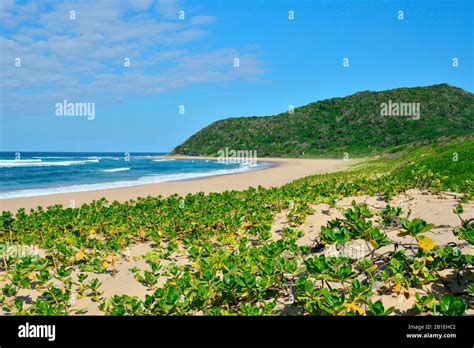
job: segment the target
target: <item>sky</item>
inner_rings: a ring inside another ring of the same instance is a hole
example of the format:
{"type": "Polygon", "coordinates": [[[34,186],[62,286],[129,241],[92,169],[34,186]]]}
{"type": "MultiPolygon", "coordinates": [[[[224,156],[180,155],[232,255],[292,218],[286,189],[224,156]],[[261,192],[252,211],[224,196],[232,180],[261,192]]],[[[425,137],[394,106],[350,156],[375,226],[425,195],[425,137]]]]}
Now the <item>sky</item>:
{"type": "Polygon", "coordinates": [[[265,116],[287,111],[290,105],[296,107],[327,98],[346,96],[364,90],[381,90],[446,83],[473,92],[474,1],[451,0],[367,1],[309,0],[275,1],[251,0],[141,0],[23,1],[1,0],[0,5],[0,151],[56,151],[167,152],[204,127],[217,120],[237,116],[265,116]],[[95,108],[94,117],[59,117],[56,104],[71,103],[88,103],[95,108]]]}

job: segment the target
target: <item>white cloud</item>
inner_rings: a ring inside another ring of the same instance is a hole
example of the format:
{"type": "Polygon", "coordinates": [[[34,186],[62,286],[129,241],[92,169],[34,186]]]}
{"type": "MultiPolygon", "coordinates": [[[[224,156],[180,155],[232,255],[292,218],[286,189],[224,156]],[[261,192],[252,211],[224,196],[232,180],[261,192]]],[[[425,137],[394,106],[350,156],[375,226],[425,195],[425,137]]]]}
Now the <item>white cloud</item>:
{"type": "Polygon", "coordinates": [[[180,10],[184,10],[179,4],[177,0],[158,0],[156,5],[156,9],[160,15],[164,18],[171,19],[177,19],[180,10]]]}
{"type": "Polygon", "coordinates": [[[144,11],[148,10],[153,3],[153,0],[128,0],[128,2],[132,9],[136,11],[144,11]]]}
{"type": "Polygon", "coordinates": [[[196,9],[190,9],[185,21],[177,20],[177,13],[182,5],[173,0],[137,0],[125,2],[121,1],[96,0],[70,1],[60,3],[37,0],[23,5],[12,5],[2,1],[0,33],[0,66],[2,114],[25,113],[49,113],[51,108],[59,100],[88,99],[111,101],[129,95],[142,95],[161,93],[199,83],[222,82],[241,78],[251,79],[263,73],[262,65],[253,49],[216,48],[208,51],[197,51],[195,43],[211,34],[207,25],[215,20],[213,16],[197,13],[196,9]],[[233,67],[233,58],[239,56],[242,65],[237,69],[233,67]],[[131,68],[124,67],[124,58],[131,58],[131,68]],[[21,68],[14,66],[16,56],[21,58],[21,68]],[[75,21],[69,18],[70,11],[75,11],[75,21]],[[193,43],[194,50],[188,49],[188,43],[193,43]]]}
{"type": "Polygon", "coordinates": [[[215,17],[207,15],[196,15],[198,16],[193,16],[191,19],[191,23],[196,25],[205,24],[211,23],[215,21],[215,17]]]}

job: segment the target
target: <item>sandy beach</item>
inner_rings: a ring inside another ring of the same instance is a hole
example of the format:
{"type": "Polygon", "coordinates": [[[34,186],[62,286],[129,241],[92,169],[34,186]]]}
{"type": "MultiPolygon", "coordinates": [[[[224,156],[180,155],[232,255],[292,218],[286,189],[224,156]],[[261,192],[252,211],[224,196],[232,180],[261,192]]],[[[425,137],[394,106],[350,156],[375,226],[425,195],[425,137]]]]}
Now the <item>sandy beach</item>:
{"type": "MultiPolygon", "coordinates": [[[[174,194],[185,195],[189,193],[205,192],[222,192],[226,190],[243,190],[249,187],[256,187],[260,185],[264,187],[277,187],[292,181],[310,175],[344,170],[357,162],[353,160],[348,161],[333,159],[297,159],[263,158],[258,161],[272,163],[271,167],[259,170],[239,173],[208,177],[185,181],[174,181],[136,186],[92,191],[76,192],[27,197],[4,199],[0,200],[0,211],[10,211],[14,212],[21,208],[28,210],[40,206],[45,207],[60,204],[65,207],[78,206],[104,197],[111,201],[115,200],[122,202],[139,197],[154,196],[160,195],[167,196],[174,194]]],[[[169,158],[203,160],[210,158],[207,157],[166,156],[169,158]]]]}
{"type": "MultiPolygon", "coordinates": [[[[434,224],[434,229],[427,234],[438,245],[445,245],[449,243],[456,243],[463,254],[474,255],[474,248],[465,241],[457,238],[452,232],[453,227],[459,225],[459,220],[452,209],[458,202],[460,195],[443,192],[437,194],[415,190],[410,190],[393,198],[389,203],[395,205],[401,205],[405,211],[411,211],[413,217],[422,218],[434,224]]],[[[147,295],[152,295],[154,290],[143,285],[135,279],[135,274],[131,272],[131,268],[150,270],[149,265],[144,258],[146,254],[167,246],[166,241],[161,241],[159,246],[151,242],[135,244],[131,246],[114,266],[115,274],[107,273],[100,274],[87,272],[90,278],[98,278],[102,284],[103,298],[110,298],[117,295],[135,296],[142,298],[147,295]]],[[[321,227],[326,225],[329,220],[343,217],[341,209],[350,208],[353,200],[358,204],[366,203],[375,209],[383,209],[387,202],[379,200],[375,197],[365,195],[346,197],[338,200],[335,208],[323,203],[311,206],[314,210],[299,228],[304,231],[304,236],[297,239],[296,245],[312,247],[320,235],[321,227]]],[[[454,291],[462,291],[464,285],[474,278],[470,275],[459,284],[451,268],[441,272],[447,281],[444,286],[437,282],[424,285],[420,288],[407,288],[404,294],[394,293],[374,296],[374,299],[381,300],[386,307],[391,306],[396,306],[396,315],[413,315],[412,308],[416,298],[416,294],[424,295],[427,291],[444,294],[450,289],[454,291]]],[[[335,256],[342,252],[359,259],[367,256],[374,251],[369,243],[361,239],[350,241],[343,249],[329,247],[315,255],[335,256]]],[[[290,225],[287,219],[287,212],[285,209],[276,215],[271,230],[271,241],[277,241],[282,239],[282,231],[290,225]]],[[[179,265],[192,265],[183,245],[180,252],[173,252],[168,258],[158,261],[164,269],[174,262],[179,265]]],[[[88,296],[75,300],[73,308],[86,308],[88,315],[101,315],[105,314],[99,308],[99,302],[94,302],[88,296]]],[[[281,315],[303,315],[301,307],[288,305],[287,298],[276,298],[278,308],[282,310],[281,315]]],[[[400,237],[397,229],[393,229],[387,234],[390,239],[399,243],[409,243],[413,241],[411,236],[400,237]]],[[[34,289],[21,289],[19,295],[32,301],[37,299],[40,293],[34,289]]],[[[474,203],[466,203],[464,217],[473,216],[474,212],[474,203]]],[[[394,243],[376,250],[376,256],[394,250],[394,243]]],[[[161,275],[156,286],[163,286],[169,278],[161,275]]],[[[5,286],[4,272],[0,272],[0,287],[5,286]]],[[[48,253],[40,248],[39,254],[42,258],[48,253]]],[[[336,282],[331,282],[332,286],[336,288],[340,285],[336,282]]],[[[466,314],[472,315],[474,310],[468,309],[466,314]]],[[[5,314],[0,307],[0,316],[5,314]]],[[[73,273],[76,279],[78,272],[77,270],[73,273]]],[[[414,250],[409,250],[410,256],[414,250]]],[[[55,280],[58,287],[61,284],[55,280]]]]}

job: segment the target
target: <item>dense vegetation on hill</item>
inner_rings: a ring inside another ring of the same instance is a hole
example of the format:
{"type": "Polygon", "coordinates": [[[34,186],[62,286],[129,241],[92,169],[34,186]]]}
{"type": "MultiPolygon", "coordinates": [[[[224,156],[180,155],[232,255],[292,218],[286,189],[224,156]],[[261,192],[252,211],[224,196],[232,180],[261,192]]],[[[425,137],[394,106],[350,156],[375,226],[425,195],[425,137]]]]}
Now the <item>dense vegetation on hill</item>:
{"type": "Polygon", "coordinates": [[[351,156],[379,153],[386,148],[399,147],[409,144],[424,144],[441,137],[457,136],[474,132],[474,95],[461,89],[444,84],[424,87],[403,88],[379,92],[363,91],[347,97],[324,100],[296,108],[292,114],[288,112],[266,117],[247,117],[229,118],[215,122],[195,134],[173,150],[173,154],[217,156],[218,151],[227,147],[236,150],[257,150],[258,156],[265,157],[271,156],[280,157],[308,157],[329,156],[342,157],[345,151],[351,156]],[[420,119],[400,116],[381,116],[381,104],[390,102],[395,103],[420,103],[420,119]]]}

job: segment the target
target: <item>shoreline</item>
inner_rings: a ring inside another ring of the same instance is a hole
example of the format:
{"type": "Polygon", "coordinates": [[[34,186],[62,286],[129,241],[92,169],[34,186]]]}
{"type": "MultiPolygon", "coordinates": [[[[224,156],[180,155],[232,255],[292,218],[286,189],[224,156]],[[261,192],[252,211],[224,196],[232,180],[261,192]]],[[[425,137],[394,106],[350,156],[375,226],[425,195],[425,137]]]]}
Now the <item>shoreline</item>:
{"type": "MultiPolygon", "coordinates": [[[[183,196],[190,193],[204,192],[206,194],[212,192],[222,192],[228,190],[244,190],[250,187],[262,186],[266,188],[281,186],[292,181],[309,175],[327,173],[343,170],[358,162],[354,160],[347,161],[332,159],[299,159],[263,158],[257,162],[270,164],[266,168],[226,174],[222,174],[179,180],[145,184],[123,187],[74,192],[58,193],[35,196],[0,199],[0,211],[6,211],[15,212],[22,208],[27,210],[35,209],[39,206],[46,207],[60,204],[64,207],[76,207],[105,197],[109,202],[116,201],[123,202],[140,197],[155,196],[159,195],[166,197],[175,194],[183,196]]],[[[159,156],[159,158],[191,159],[200,160],[217,159],[212,157],[175,156],[159,156]]]]}
{"type": "MultiPolygon", "coordinates": [[[[56,187],[52,187],[25,189],[21,189],[9,193],[16,193],[16,195],[6,196],[0,195],[0,202],[3,200],[45,196],[72,193],[84,192],[101,191],[114,189],[125,188],[169,182],[178,182],[198,180],[217,176],[242,173],[261,170],[277,165],[277,163],[263,161],[255,162],[255,166],[250,165],[238,167],[231,169],[216,169],[207,171],[189,172],[175,173],[171,174],[157,173],[136,178],[124,179],[109,179],[109,181],[83,184],[72,184],[56,187]],[[148,176],[151,180],[145,180],[148,176]],[[166,174],[170,177],[165,178],[166,174]]],[[[208,162],[207,158],[199,158],[198,161],[204,161],[208,162]]],[[[187,159],[181,158],[176,161],[191,161],[187,159]]],[[[163,159],[161,157],[148,157],[153,160],[158,158],[163,159]]],[[[104,171],[117,171],[117,169],[109,169],[104,171]]],[[[129,170],[131,168],[117,168],[129,170]]],[[[165,159],[168,161],[176,159],[165,159]]]]}
{"type": "Polygon", "coordinates": [[[230,175],[243,174],[251,172],[261,171],[276,167],[280,165],[279,163],[260,161],[259,164],[265,163],[266,165],[265,167],[247,170],[245,171],[229,173],[214,174],[212,175],[201,177],[197,177],[180,179],[176,180],[168,181],[166,182],[191,182],[209,178],[224,176],[230,175]]]}

